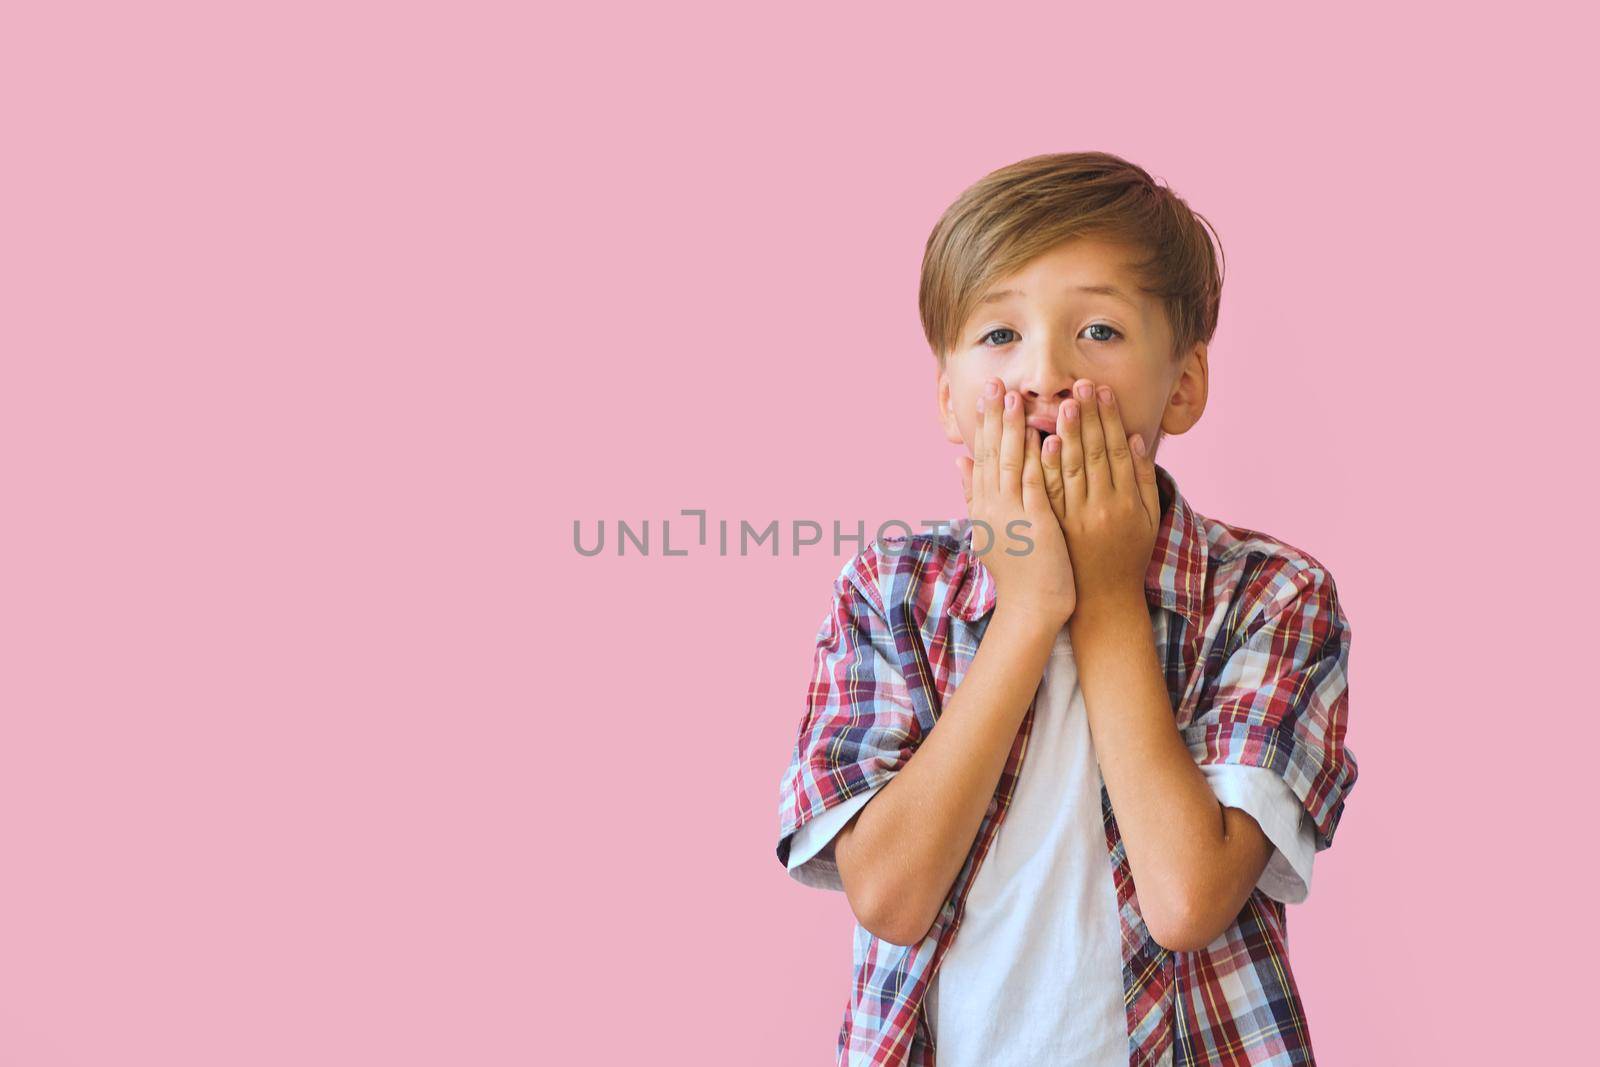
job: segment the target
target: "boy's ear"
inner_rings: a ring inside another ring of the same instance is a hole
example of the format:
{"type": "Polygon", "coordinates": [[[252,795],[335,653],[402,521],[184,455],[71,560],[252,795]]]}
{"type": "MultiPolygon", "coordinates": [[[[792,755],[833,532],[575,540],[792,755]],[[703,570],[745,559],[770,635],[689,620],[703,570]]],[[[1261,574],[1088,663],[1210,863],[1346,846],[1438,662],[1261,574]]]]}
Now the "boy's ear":
{"type": "Polygon", "coordinates": [[[1169,391],[1169,400],[1160,423],[1160,430],[1168,434],[1182,434],[1198,422],[1205,408],[1208,392],[1207,344],[1199,341],[1183,359],[1174,382],[1169,391]]]}
{"type": "Polygon", "coordinates": [[[945,430],[948,441],[955,444],[965,444],[951,401],[951,390],[948,372],[942,368],[937,375],[937,399],[941,424],[945,430]]]}

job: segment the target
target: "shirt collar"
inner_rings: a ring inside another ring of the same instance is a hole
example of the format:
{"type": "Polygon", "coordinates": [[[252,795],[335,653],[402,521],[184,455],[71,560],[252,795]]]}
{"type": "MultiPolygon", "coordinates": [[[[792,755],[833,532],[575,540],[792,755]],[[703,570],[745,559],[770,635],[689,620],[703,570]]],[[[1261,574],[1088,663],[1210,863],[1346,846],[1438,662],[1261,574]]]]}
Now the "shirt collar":
{"type": "MultiPolygon", "coordinates": [[[[1147,604],[1180,613],[1195,627],[1204,624],[1201,617],[1208,556],[1208,542],[1198,517],[1181,494],[1171,473],[1157,463],[1155,469],[1162,505],[1162,517],[1144,584],[1147,604]]],[[[955,573],[955,590],[946,613],[972,623],[993,609],[997,599],[994,578],[971,551],[971,521],[964,520],[959,524],[961,543],[955,573]]]]}

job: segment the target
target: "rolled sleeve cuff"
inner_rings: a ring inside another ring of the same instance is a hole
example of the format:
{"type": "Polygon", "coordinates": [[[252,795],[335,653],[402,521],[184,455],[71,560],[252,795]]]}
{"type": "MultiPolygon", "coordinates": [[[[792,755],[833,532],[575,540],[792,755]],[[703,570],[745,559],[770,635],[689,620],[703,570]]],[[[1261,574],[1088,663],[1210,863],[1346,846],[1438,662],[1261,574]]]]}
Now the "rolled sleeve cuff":
{"type": "Polygon", "coordinates": [[[802,884],[816,888],[844,891],[834,856],[833,839],[857,811],[867,803],[881,785],[872,790],[852,797],[826,810],[798,828],[792,838],[787,868],[790,875],[802,884]]]}
{"type": "Polygon", "coordinates": [[[1242,809],[1253,817],[1275,849],[1257,885],[1268,896],[1287,904],[1304,902],[1309,892],[1315,848],[1314,829],[1302,804],[1283,778],[1268,768],[1236,764],[1207,764],[1200,767],[1221,805],[1242,809]]]}

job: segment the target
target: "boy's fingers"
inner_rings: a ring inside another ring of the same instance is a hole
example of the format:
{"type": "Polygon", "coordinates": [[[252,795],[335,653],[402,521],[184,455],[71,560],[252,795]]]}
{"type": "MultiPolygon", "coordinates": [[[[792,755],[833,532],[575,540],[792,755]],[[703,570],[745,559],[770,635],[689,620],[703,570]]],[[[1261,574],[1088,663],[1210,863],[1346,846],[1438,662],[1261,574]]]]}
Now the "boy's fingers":
{"type": "Polygon", "coordinates": [[[1048,505],[1040,453],[1039,435],[1024,424],[1019,430],[1024,445],[1024,457],[1021,475],[1021,492],[1025,512],[1030,512],[1048,505]]]}
{"type": "Polygon", "coordinates": [[[1008,389],[1004,394],[1002,419],[1003,427],[1001,438],[998,476],[1001,493],[1009,498],[1020,499],[1021,489],[1020,479],[1024,458],[1023,431],[1020,397],[1008,389]]]}
{"type": "Polygon", "coordinates": [[[1132,492],[1137,490],[1133,461],[1120,417],[1120,410],[1114,391],[1107,386],[1099,386],[1101,394],[1098,405],[1113,487],[1119,492],[1132,492]]]}
{"type": "Polygon", "coordinates": [[[981,394],[976,404],[976,421],[970,446],[970,461],[967,469],[973,498],[981,499],[983,495],[983,487],[987,484],[988,470],[985,462],[986,444],[986,435],[985,431],[986,417],[981,394]]]}
{"type": "MultiPolygon", "coordinates": [[[[1089,388],[1081,391],[1074,385],[1080,411],[1079,422],[1082,441],[1082,457],[1087,479],[1087,492],[1092,496],[1107,494],[1114,488],[1107,460],[1106,443],[1093,382],[1088,382],[1089,388]]],[[[1086,379],[1076,384],[1082,385],[1086,379]]]]}
{"type": "Polygon", "coordinates": [[[1084,464],[1079,426],[1082,420],[1081,410],[1075,398],[1069,398],[1062,403],[1058,417],[1058,433],[1062,442],[1061,462],[1063,475],[1064,494],[1069,512],[1074,510],[1087,499],[1088,486],[1084,464]]]}
{"type": "MultiPolygon", "coordinates": [[[[993,498],[998,491],[1000,482],[998,469],[1002,427],[1000,413],[1002,406],[1002,395],[998,393],[993,397],[986,396],[980,400],[982,407],[982,427],[980,436],[982,441],[982,486],[980,492],[984,499],[993,498]]],[[[986,390],[989,384],[985,382],[986,390]]]]}
{"type": "Polygon", "coordinates": [[[1161,510],[1159,490],[1153,459],[1150,455],[1141,434],[1135,434],[1132,440],[1134,475],[1138,483],[1140,495],[1153,526],[1159,526],[1161,518],[1161,510]]]}
{"type": "Polygon", "coordinates": [[[1041,459],[1042,475],[1046,493],[1053,511],[1059,524],[1065,525],[1065,506],[1066,502],[1061,463],[1060,437],[1052,433],[1043,440],[1041,447],[1041,459]]]}

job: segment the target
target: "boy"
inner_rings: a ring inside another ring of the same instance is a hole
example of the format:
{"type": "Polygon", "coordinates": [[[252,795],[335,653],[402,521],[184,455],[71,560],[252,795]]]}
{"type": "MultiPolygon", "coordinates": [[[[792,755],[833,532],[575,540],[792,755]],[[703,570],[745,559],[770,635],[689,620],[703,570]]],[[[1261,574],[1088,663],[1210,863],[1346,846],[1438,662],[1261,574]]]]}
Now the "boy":
{"type": "Polygon", "coordinates": [[[844,890],[856,918],[853,985],[838,1038],[839,1063],[957,1067],[981,1064],[1312,1064],[1310,1039],[1286,956],[1285,905],[1306,898],[1314,853],[1329,847],[1358,768],[1344,741],[1350,632],[1327,568],[1293,545],[1195,513],[1154,457],[1164,433],[1185,433],[1203,414],[1221,284],[1211,243],[1192,211],[1139,167],[1103,152],[1035,156],[987,176],[957,199],[930,236],[923,264],[920,313],[938,368],[938,411],[948,439],[972,453],[958,459],[970,517],[940,531],[872,544],[842,567],[820,632],[807,708],[781,789],[778,858],[801,883],[844,890]]]}

